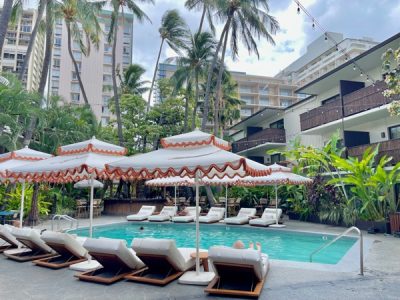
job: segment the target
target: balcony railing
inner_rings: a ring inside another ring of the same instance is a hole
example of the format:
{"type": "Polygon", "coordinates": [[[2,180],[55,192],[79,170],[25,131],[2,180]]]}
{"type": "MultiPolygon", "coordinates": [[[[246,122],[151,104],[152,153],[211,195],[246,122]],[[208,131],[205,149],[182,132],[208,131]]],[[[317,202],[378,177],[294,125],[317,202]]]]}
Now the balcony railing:
{"type": "Polygon", "coordinates": [[[271,128],[267,128],[260,131],[245,138],[241,139],[237,141],[232,144],[232,151],[236,153],[245,150],[267,143],[285,143],[286,141],[285,129],[271,128]]]}
{"type": "Polygon", "coordinates": [[[348,156],[356,157],[360,159],[361,159],[363,155],[367,148],[371,147],[373,148],[380,144],[377,157],[377,161],[383,156],[385,155],[393,158],[390,164],[394,164],[400,161],[400,139],[394,139],[392,140],[382,141],[382,142],[352,147],[348,148],[348,156]]]}
{"type": "Polygon", "coordinates": [[[300,115],[301,129],[302,131],[313,128],[351,115],[353,115],[388,103],[392,101],[384,97],[382,93],[385,88],[385,83],[381,81],[375,84],[358,90],[344,96],[343,97],[343,109],[344,115],[342,112],[342,103],[339,95],[327,103],[300,115]]]}
{"type": "Polygon", "coordinates": [[[312,128],[334,121],[342,118],[341,102],[339,94],[328,103],[316,108],[309,111],[300,115],[301,130],[303,131],[312,128]]]}

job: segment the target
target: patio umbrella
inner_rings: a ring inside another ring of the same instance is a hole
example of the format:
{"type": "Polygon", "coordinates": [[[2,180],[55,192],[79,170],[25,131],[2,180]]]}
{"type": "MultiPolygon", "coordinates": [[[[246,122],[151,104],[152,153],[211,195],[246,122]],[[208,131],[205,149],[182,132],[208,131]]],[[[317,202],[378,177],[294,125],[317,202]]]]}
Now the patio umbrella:
{"type": "MultiPolygon", "coordinates": [[[[31,149],[26,146],[26,147],[18,150],[2,154],[0,154],[0,181],[15,181],[15,179],[8,177],[6,173],[8,169],[15,167],[22,166],[52,157],[53,155],[31,149]]],[[[20,209],[20,227],[22,227],[23,219],[23,213],[25,193],[25,180],[19,180],[22,184],[21,200],[20,209]]]]}
{"type": "Polygon", "coordinates": [[[243,178],[239,180],[237,184],[243,186],[252,186],[269,185],[273,185],[275,190],[276,208],[276,224],[269,226],[272,227],[285,227],[285,225],[278,224],[278,197],[277,193],[278,185],[289,185],[310,184],[314,181],[311,179],[292,173],[290,168],[285,167],[277,164],[270,165],[272,171],[271,175],[259,177],[252,177],[248,176],[243,178]]]}
{"type": "Polygon", "coordinates": [[[101,141],[93,137],[92,139],[77,143],[59,147],[57,151],[58,156],[53,157],[46,160],[37,162],[30,164],[9,169],[7,173],[9,177],[37,182],[52,182],[59,183],[74,182],[84,180],[89,180],[90,186],[90,216],[89,235],[92,236],[93,206],[94,178],[108,178],[105,169],[105,164],[121,159],[126,154],[127,150],[123,147],[118,146],[101,141]]]}
{"type": "MultiPolygon", "coordinates": [[[[111,163],[107,164],[106,169],[112,176],[120,177],[127,180],[139,178],[156,178],[176,176],[186,176],[194,178],[196,190],[196,205],[197,209],[199,205],[199,187],[201,183],[201,179],[205,177],[212,178],[216,177],[221,178],[227,177],[232,178],[236,176],[244,177],[245,175],[257,176],[269,175],[271,171],[268,167],[227,151],[230,147],[229,143],[210,134],[195,130],[195,131],[167,138],[161,140],[162,149],[130,157],[111,163]]],[[[199,268],[199,220],[198,210],[196,210],[196,269],[195,273],[187,272],[179,281],[183,283],[202,284],[210,282],[214,275],[204,272],[200,275],[199,268]]]]}
{"type": "MultiPolygon", "coordinates": [[[[91,181],[92,180],[82,180],[78,182],[77,181],[74,185],[74,188],[82,189],[86,188],[90,188],[92,184],[91,181]]],[[[93,187],[96,188],[103,188],[103,183],[97,180],[93,180],[93,187]]]]}

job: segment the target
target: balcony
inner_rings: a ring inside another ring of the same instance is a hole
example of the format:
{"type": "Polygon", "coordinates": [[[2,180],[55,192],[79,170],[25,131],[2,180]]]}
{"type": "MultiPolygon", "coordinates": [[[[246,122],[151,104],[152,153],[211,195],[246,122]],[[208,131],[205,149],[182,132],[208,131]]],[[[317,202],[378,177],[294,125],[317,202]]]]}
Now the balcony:
{"type": "Polygon", "coordinates": [[[372,147],[376,147],[379,143],[380,145],[379,150],[377,158],[377,161],[383,156],[385,155],[393,158],[390,164],[394,164],[400,161],[400,139],[392,139],[394,140],[389,140],[378,143],[369,144],[352,147],[348,148],[348,156],[356,157],[360,159],[361,159],[363,155],[367,148],[372,147]]]}
{"type": "Polygon", "coordinates": [[[303,131],[329,123],[333,121],[341,119],[342,117],[346,117],[371,109],[375,108],[388,103],[392,101],[383,96],[382,92],[385,88],[385,83],[381,81],[375,84],[375,86],[370,85],[370,86],[360,89],[344,96],[343,97],[343,114],[342,111],[342,105],[340,95],[338,95],[327,103],[300,115],[301,129],[303,131]]]}
{"type": "Polygon", "coordinates": [[[245,138],[239,140],[233,143],[232,144],[232,151],[235,153],[243,151],[267,143],[286,143],[285,129],[271,128],[266,128],[262,130],[245,138]]]}
{"type": "Polygon", "coordinates": [[[300,115],[301,130],[303,131],[325,124],[342,118],[341,102],[339,94],[335,98],[330,100],[329,103],[323,105],[300,115]]]}

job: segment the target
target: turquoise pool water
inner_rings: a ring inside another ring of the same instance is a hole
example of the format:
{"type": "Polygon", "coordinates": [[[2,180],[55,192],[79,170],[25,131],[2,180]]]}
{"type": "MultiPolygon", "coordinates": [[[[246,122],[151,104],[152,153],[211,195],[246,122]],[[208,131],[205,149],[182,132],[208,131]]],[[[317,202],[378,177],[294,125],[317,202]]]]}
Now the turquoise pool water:
{"type": "MultiPolygon", "coordinates": [[[[223,245],[230,246],[237,240],[242,240],[246,245],[252,242],[260,242],[262,246],[262,251],[268,254],[270,258],[274,259],[304,262],[309,262],[309,255],[316,249],[336,237],[329,235],[318,234],[260,228],[243,227],[239,226],[209,225],[200,225],[201,236],[200,247],[206,249],[214,245],[223,245]]],[[[193,223],[189,224],[157,223],[120,223],[111,225],[97,226],[93,227],[93,236],[123,239],[130,245],[134,237],[147,237],[175,239],[178,247],[195,247],[195,226],[193,223]],[[142,231],[139,227],[143,227],[142,231]]],[[[356,238],[345,237],[339,240],[335,243],[314,256],[313,261],[326,264],[337,264],[345,254],[356,241],[356,238]]],[[[88,228],[84,228],[70,231],[81,236],[88,236],[88,228]]]]}

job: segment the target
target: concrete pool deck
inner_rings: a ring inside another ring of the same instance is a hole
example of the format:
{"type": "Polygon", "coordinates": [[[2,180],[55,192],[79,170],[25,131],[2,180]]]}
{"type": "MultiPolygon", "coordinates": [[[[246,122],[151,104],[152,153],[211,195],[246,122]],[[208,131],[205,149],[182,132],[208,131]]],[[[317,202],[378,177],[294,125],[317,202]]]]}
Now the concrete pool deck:
{"type": "MultiPolygon", "coordinates": [[[[260,299],[395,299],[399,299],[400,289],[400,239],[380,234],[372,235],[364,233],[365,238],[371,242],[365,257],[365,276],[359,276],[357,271],[346,272],[346,271],[320,270],[310,269],[296,263],[271,260],[270,269],[260,299]]],[[[108,286],[77,281],[73,276],[76,272],[68,270],[51,270],[35,266],[31,263],[18,263],[7,259],[1,254],[0,259],[0,299],[164,299],[223,299],[219,297],[207,296],[204,292],[204,287],[183,285],[174,282],[164,287],[153,286],[124,281],[108,286]]],[[[341,234],[345,228],[294,221],[286,221],[287,230],[295,230],[313,232],[323,232],[329,234],[341,234]]],[[[94,220],[94,225],[122,222],[126,220],[121,217],[101,217],[94,220]]],[[[52,228],[50,222],[45,222],[37,228],[48,229],[52,228]]],[[[89,220],[80,220],[80,226],[87,226],[89,220]]]]}

